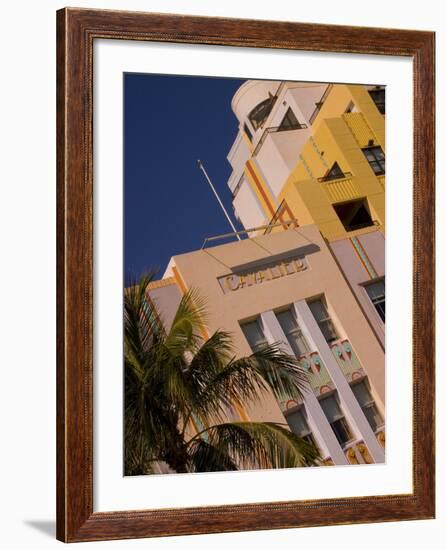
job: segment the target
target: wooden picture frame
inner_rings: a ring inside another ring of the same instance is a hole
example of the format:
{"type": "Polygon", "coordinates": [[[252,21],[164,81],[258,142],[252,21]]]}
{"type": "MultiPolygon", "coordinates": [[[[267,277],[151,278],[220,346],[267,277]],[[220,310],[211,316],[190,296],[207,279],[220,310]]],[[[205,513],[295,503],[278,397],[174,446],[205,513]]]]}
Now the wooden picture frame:
{"type": "Polygon", "coordinates": [[[434,448],[434,33],[417,31],[185,16],[66,8],[57,12],[57,539],[68,542],[238,531],[433,518],[435,505],[434,448]],[[414,239],[413,396],[413,493],[407,494],[173,509],[108,512],[93,512],[93,260],[93,149],[92,144],[93,42],[98,39],[170,42],[231,46],[401,56],[413,58],[414,78],[414,132],[413,233],[414,239]]]}

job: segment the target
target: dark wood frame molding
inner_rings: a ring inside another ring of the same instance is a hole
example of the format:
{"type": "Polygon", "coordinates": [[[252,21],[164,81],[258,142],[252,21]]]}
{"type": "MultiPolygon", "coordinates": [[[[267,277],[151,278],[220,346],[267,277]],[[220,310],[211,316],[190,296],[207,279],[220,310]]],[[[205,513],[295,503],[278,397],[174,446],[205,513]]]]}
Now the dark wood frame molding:
{"type": "Polygon", "coordinates": [[[83,541],[296,527],[430,518],[434,517],[434,117],[434,33],[430,32],[172,15],[67,8],[57,12],[57,537],[64,541],[83,541]],[[146,41],[171,42],[404,56],[412,57],[414,69],[414,217],[413,221],[414,245],[413,398],[413,492],[409,494],[204,507],[169,510],[148,510],[112,512],[93,512],[93,398],[92,394],[93,298],[93,244],[92,221],[93,204],[92,93],[93,41],[97,38],[146,41]]]}

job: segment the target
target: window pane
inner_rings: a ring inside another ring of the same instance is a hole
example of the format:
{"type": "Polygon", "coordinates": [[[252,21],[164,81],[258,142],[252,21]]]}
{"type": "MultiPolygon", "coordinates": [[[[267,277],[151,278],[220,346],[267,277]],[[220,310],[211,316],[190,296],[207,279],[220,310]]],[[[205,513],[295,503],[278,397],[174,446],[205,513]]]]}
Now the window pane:
{"type": "Polygon", "coordinates": [[[375,303],[375,307],[382,321],[385,322],[385,300],[382,300],[382,301],[375,303]]]}
{"type": "Polygon", "coordinates": [[[301,126],[291,108],[288,108],[288,109],[278,129],[280,131],[284,130],[297,129],[301,128],[301,126]]]}
{"type": "Polygon", "coordinates": [[[324,321],[319,324],[320,329],[324,337],[327,342],[331,342],[338,339],[338,336],[333,324],[331,320],[326,320],[328,321],[324,321]]]}
{"type": "Polygon", "coordinates": [[[245,324],[241,327],[247,340],[250,345],[251,349],[255,351],[257,349],[266,343],[266,340],[262,330],[259,322],[257,321],[250,322],[245,324]]]}
{"type": "Polygon", "coordinates": [[[338,335],[334,325],[322,300],[316,300],[308,303],[310,309],[314,317],[318,324],[320,329],[324,336],[327,342],[331,342],[338,339],[338,335]]]}
{"type": "Polygon", "coordinates": [[[298,328],[296,331],[289,334],[288,339],[290,345],[296,357],[300,357],[306,354],[310,351],[309,347],[303,335],[298,328]]]}
{"type": "Polygon", "coordinates": [[[352,437],[350,431],[348,424],[344,416],[339,404],[337,392],[326,397],[321,398],[319,401],[328,421],[332,428],[338,441],[342,445],[350,441],[352,437]]]}
{"type": "Polygon", "coordinates": [[[382,418],[371,395],[368,381],[365,379],[358,383],[352,384],[351,388],[367,419],[371,427],[375,431],[380,426],[382,425],[382,418]]]}
{"type": "Polygon", "coordinates": [[[328,313],[324,305],[321,300],[316,300],[308,303],[309,307],[313,315],[317,322],[324,320],[328,317],[328,313]]]}
{"type": "Polygon", "coordinates": [[[370,147],[362,149],[363,152],[372,169],[374,170],[375,174],[385,174],[385,156],[382,148],[378,146],[373,146],[375,147],[370,147]]]}
{"type": "Polygon", "coordinates": [[[360,382],[352,385],[352,390],[361,407],[366,405],[373,401],[372,397],[367,386],[364,380],[360,382]]]}
{"type": "Polygon", "coordinates": [[[347,423],[345,419],[341,418],[331,424],[332,428],[339,443],[343,445],[352,439],[349,428],[347,423]]]}
{"type": "Polygon", "coordinates": [[[301,437],[302,437],[310,433],[310,430],[304,414],[303,407],[297,410],[286,415],[286,419],[290,428],[292,432],[301,437]]]}
{"type": "Polygon", "coordinates": [[[262,124],[270,114],[276,98],[272,96],[258,104],[249,114],[249,118],[255,130],[262,124]]]}
{"type": "Polygon", "coordinates": [[[320,399],[320,403],[323,410],[327,418],[330,423],[334,422],[337,419],[342,416],[342,413],[335,395],[334,394],[327,397],[320,399]]]}
{"type": "Polygon", "coordinates": [[[374,283],[368,284],[365,288],[367,292],[370,299],[375,307],[383,322],[385,322],[385,283],[383,279],[374,283]]]}
{"type": "Polygon", "coordinates": [[[370,90],[369,93],[373,100],[376,106],[381,114],[385,114],[385,89],[380,89],[376,90],[370,90]]]}
{"type": "Polygon", "coordinates": [[[383,280],[381,280],[374,283],[369,284],[366,286],[366,290],[369,296],[372,300],[376,298],[385,296],[385,284],[383,280]]]}
{"type": "Polygon", "coordinates": [[[381,160],[385,158],[384,155],[384,153],[380,147],[378,147],[374,149],[374,151],[375,157],[379,160],[381,160]]]}
{"type": "Polygon", "coordinates": [[[363,411],[373,431],[377,431],[375,430],[380,427],[383,423],[382,418],[377,409],[376,405],[374,403],[364,408],[363,411]]]}
{"type": "Polygon", "coordinates": [[[309,352],[309,347],[291,310],[287,310],[282,312],[275,313],[281,327],[294,354],[299,357],[309,352]]]}
{"type": "Polygon", "coordinates": [[[296,321],[295,320],[290,310],[287,310],[282,312],[276,313],[276,316],[282,329],[285,334],[287,334],[291,331],[297,327],[296,321]]]}

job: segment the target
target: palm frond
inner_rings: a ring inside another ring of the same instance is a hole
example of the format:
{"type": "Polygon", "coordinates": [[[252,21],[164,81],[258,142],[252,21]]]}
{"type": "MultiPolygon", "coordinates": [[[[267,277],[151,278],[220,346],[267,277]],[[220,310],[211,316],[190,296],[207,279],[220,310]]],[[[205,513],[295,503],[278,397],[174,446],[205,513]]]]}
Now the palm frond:
{"type": "Polygon", "coordinates": [[[189,465],[188,470],[191,472],[208,472],[229,471],[233,471],[238,469],[235,463],[227,453],[210,444],[206,441],[202,439],[196,439],[190,446],[188,450],[189,458],[189,465]]]}
{"type": "MultiPolygon", "coordinates": [[[[274,344],[265,346],[248,357],[230,359],[217,370],[212,368],[213,375],[199,393],[199,397],[202,402],[215,403],[220,402],[222,406],[227,407],[233,404],[242,406],[248,402],[255,402],[260,400],[264,391],[270,388],[277,399],[282,400],[301,397],[308,387],[308,381],[305,370],[295,358],[283,352],[278,344],[274,344]]],[[[229,341],[229,335],[222,332],[229,341]]],[[[230,349],[228,344],[226,354],[230,349]]],[[[205,356],[208,364],[209,359],[205,356]]]]}
{"type": "Polygon", "coordinates": [[[205,433],[207,437],[206,443],[222,454],[229,456],[239,469],[260,468],[290,468],[304,466],[318,465],[319,453],[314,446],[277,423],[247,422],[221,423],[210,427],[190,440],[188,449],[194,449],[198,441],[205,433]]]}
{"type": "Polygon", "coordinates": [[[182,297],[170,329],[165,340],[165,344],[173,355],[182,355],[187,352],[194,353],[203,342],[206,328],[206,320],[207,316],[205,300],[199,294],[197,290],[191,289],[182,297]]]}
{"type": "Polygon", "coordinates": [[[124,345],[126,355],[131,356],[134,364],[140,364],[143,360],[143,354],[148,351],[155,342],[159,339],[163,332],[163,328],[150,301],[148,294],[148,287],[153,278],[153,273],[141,277],[138,282],[126,288],[124,292],[124,345]]]}
{"type": "MultiPolygon", "coordinates": [[[[288,354],[282,350],[280,343],[273,343],[264,345],[253,353],[249,358],[250,361],[254,361],[257,366],[257,371],[267,383],[272,390],[276,398],[283,400],[293,398],[302,398],[304,393],[309,390],[309,384],[306,372],[296,357],[288,354]]],[[[242,358],[236,361],[243,361],[242,358]]]]}

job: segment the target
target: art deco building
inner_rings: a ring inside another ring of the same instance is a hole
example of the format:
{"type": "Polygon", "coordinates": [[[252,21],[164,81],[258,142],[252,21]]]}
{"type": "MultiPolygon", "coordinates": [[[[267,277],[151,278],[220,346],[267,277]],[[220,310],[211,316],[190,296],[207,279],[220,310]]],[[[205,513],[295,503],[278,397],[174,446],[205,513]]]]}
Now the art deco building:
{"type": "Polygon", "coordinates": [[[246,229],[248,238],[177,255],[172,258],[162,279],[151,284],[149,289],[150,301],[165,326],[169,328],[182,295],[193,287],[206,299],[209,311],[209,335],[219,328],[231,333],[235,347],[241,355],[248,355],[266,342],[280,342],[285,350],[299,358],[307,373],[308,389],[303,399],[278,403],[272,394],[265,394],[260,402],[233,412],[235,418],[286,423],[293,432],[314,442],[319,448],[326,464],[350,464],[383,462],[385,439],[384,415],[385,391],[384,321],[385,309],[384,284],[384,90],[376,87],[261,81],[247,81],[235,94],[231,105],[239,121],[239,131],[228,157],[233,169],[229,182],[236,215],[246,229]]]}
{"type": "Polygon", "coordinates": [[[384,352],[318,228],[313,224],[281,232],[272,233],[183,254],[173,257],[162,280],[152,283],[149,292],[151,300],[165,326],[169,328],[182,295],[190,288],[198,289],[205,298],[210,313],[208,323],[209,334],[220,328],[231,333],[234,345],[241,355],[248,355],[264,343],[282,342],[285,349],[299,358],[307,373],[309,390],[302,401],[277,402],[272,394],[265,394],[260,402],[236,413],[238,418],[259,421],[287,422],[293,432],[314,442],[319,448],[326,463],[342,464],[382,462],[384,458],[384,352]]]}
{"type": "MultiPolygon", "coordinates": [[[[385,186],[385,95],[385,88],[370,86],[264,81],[247,81],[237,91],[232,102],[232,108],[239,122],[239,132],[227,157],[233,168],[228,184],[232,192],[235,214],[246,229],[296,219],[295,226],[315,224],[320,230],[379,340],[384,347],[385,294],[384,269],[385,186]]],[[[279,231],[280,227],[265,231],[279,231]]]]}

